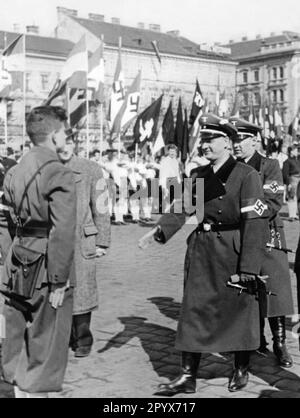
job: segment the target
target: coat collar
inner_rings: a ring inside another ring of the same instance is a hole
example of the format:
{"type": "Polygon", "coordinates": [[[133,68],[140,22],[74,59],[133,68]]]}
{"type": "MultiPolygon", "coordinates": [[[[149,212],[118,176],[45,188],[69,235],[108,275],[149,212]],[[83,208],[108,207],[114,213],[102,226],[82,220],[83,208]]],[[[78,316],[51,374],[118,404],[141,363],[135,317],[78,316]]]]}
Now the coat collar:
{"type": "Polygon", "coordinates": [[[213,170],[212,165],[208,165],[204,167],[200,167],[192,171],[191,175],[194,180],[197,178],[204,178],[204,201],[207,202],[214,199],[226,194],[225,184],[229,177],[236,164],[236,161],[231,155],[224,164],[220,168],[215,174],[213,170]]]}
{"type": "Polygon", "coordinates": [[[230,155],[228,159],[225,162],[219,169],[215,174],[222,183],[226,183],[232,171],[236,165],[237,163],[237,161],[230,155]]]}
{"type": "Polygon", "coordinates": [[[259,172],[260,171],[261,163],[263,158],[256,150],[255,152],[248,162],[246,163],[249,165],[255,169],[255,170],[259,172]]]}

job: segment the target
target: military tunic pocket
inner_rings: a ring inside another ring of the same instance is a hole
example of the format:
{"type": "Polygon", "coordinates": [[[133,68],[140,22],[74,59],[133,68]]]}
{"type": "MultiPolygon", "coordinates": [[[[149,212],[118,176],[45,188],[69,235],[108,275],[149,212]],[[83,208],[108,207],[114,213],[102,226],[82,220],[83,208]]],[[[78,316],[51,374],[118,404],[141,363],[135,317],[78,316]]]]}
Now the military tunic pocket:
{"type": "Polygon", "coordinates": [[[98,234],[98,230],[94,224],[90,224],[88,225],[84,225],[82,229],[81,246],[81,250],[82,256],[86,259],[91,259],[96,257],[96,235],[98,234]]]}

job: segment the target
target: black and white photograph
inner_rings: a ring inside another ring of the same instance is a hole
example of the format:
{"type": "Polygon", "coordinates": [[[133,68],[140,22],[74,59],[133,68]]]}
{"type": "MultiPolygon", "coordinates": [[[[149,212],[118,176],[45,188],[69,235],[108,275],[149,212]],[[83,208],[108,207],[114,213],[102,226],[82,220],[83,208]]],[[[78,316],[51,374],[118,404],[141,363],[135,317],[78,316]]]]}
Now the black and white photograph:
{"type": "Polygon", "coordinates": [[[0,19],[0,399],[98,399],[97,413],[140,415],[155,413],[200,414],[199,399],[276,398],[300,398],[300,4],[299,0],[132,0],[10,0],[2,4],[0,19]]]}

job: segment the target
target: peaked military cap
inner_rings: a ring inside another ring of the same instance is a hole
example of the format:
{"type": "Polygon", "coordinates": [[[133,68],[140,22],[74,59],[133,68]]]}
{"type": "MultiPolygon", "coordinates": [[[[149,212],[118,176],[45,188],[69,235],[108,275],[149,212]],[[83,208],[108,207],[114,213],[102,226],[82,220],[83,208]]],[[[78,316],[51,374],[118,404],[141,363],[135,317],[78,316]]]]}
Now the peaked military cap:
{"type": "Polygon", "coordinates": [[[203,114],[199,119],[201,139],[203,140],[207,140],[222,136],[227,137],[231,139],[235,138],[237,135],[237,130],[234,125],[231,124],[228,119],[219,117],[213,114],[203,114]]]}
{"type": "Polygon", "coordinates": [[[251,137],[255,137],[256,136],[262,132],[262,128],[259,126],[251,123],[243,119],[235,117],[231,117],[229,120],[236,128],[238,131],[238,139],[241,140],[251,137]]]}

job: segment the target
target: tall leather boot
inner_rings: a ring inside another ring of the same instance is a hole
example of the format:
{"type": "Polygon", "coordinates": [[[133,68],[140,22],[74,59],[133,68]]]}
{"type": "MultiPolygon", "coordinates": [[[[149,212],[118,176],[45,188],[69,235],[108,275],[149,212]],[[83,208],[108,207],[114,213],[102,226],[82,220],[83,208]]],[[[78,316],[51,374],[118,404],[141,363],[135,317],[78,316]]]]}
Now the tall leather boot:
{"type": "Polygon", "coordinates": [[[260,316],[260,346],[257,350],[257,353],[265,356],[267,355],[269,351],[267,347],[268,345],[264,334],[265,322],[265,318],[262,316],[260,316]]]}
{"type": "Polygon", "coordinates": [[[248,384],[249,376],[248,372],[250,360],[250,351],[240,351],[235,353],[234,365],[234,369],[233,374],[229,382],[228,390],[231,392],[236,392],[242,390],[248,384]]]}
{"type": "Polygon", "coordinates": [[[197,372],[201,357],[201,353],[182,352],[182,356],[181,371],[180,375],[175,379],[167,384],[160,384],[156,393],[158,395],[172,396],[179,393],[196,393],[196,382],[197,372]]]}
{"type": "Polygon", "coordinates": [[[289,353],[285,343],[286,338],[285,316],[280,316],[282,317],[277,317],[269,318],[270,327],[272,332],[273,338],[273,349],[274,353],[278,360],[279,365],[285,368],[290,368],[293,364],[292,358],[289,353]]]}

